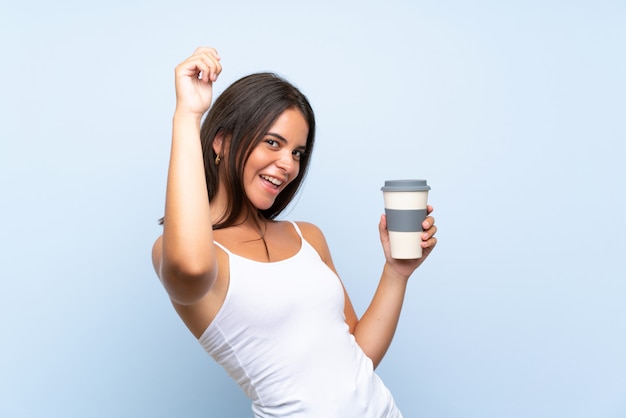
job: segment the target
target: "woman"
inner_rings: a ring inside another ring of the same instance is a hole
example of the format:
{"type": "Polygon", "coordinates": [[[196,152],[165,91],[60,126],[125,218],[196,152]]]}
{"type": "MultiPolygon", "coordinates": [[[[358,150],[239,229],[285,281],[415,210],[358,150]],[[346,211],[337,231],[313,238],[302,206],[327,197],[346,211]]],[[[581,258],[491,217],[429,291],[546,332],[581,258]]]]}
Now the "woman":
{"type": "Polygon", "coordinates": [[[222,69],[216,49],[200,48],[176,68],[176,103],[162,233],[153,246],[153,265],[182,320],[207,351],[225,369],[251,399],[255,417],[402,417],[391,395],[374,371],[390,344],[397,325],[408,278],[436,245],[434,219],[429,215],[423,224],[423,258],[416,260],[391,259],[385,216],[380,217],[379,230],[386,261],[377,291],[366,313],[359,319],[336,272],[323,233],[311,223],[274,220],[294,197],[305,175],[314,141],[315,117],[307,99],[297,88],[273,74],[261,73],[241,78],[222,93],[201,123],[212,101],[212,86],[222,69]]]}

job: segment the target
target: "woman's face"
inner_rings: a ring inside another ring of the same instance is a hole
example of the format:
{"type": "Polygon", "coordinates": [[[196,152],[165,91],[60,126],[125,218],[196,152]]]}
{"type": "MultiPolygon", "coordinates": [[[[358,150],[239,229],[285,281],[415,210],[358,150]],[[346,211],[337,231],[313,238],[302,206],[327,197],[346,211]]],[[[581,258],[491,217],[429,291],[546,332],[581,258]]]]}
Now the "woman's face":
{"type": "Polygon", "coordinates": [[[279,193],[292,181],[297,177],[300,167],[300,157],[306,150],[308,131],[308,125],[302,113],[298,109],[292,108],[286,110],[277,118],[275,122],[252,151],[246,163],[243,177],[245,193],[250,201],[257,209],[264,210],[271,207],[279,193]]]}

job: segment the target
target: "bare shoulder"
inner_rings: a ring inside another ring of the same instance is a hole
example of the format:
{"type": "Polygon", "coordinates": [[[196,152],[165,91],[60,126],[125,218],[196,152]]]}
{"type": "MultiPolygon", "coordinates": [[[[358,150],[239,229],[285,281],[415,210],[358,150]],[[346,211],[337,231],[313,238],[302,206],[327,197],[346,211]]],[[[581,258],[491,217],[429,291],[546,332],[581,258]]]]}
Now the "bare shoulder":
{"type": "Polygon", "coordinates": [[[158,276],[160,277],[160,271],[162,252],[162,234],[156,240],[152,248],[152,255],[151,253],[152,259],[153,267],[158,276]]]}
{"type": "Polygon", "coordinates": [[[316,250],[324,261],[332,264],[329,248],[327,242],[323,233],[320,228],[313,224],[308,222],[296,222],[301,231],[303,236],[316,250]]]}
{"type": "Polygon", "coordinates": [[[309,242],[314,241],[320,241],[320,240],[325,242],[325,238],[320,228],[313,224],[308,222],[304,222],[298,221],[296,223],[300,229],[303,235],[309,242]]]}

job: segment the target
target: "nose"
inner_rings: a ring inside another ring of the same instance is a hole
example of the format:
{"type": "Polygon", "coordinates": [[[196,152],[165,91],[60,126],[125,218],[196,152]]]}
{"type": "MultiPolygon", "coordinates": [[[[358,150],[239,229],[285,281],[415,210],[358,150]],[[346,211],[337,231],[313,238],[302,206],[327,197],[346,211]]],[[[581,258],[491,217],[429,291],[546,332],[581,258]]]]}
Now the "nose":
{"type": "Polygon", "coordinates": [[[276,164],[285,174],[289,175],[289,178],[296,175],[298,173],[293,171],[297,171],[298,167],[291,150],[285,149],[280,153],[280,157],[277,159],[276,164]]]}

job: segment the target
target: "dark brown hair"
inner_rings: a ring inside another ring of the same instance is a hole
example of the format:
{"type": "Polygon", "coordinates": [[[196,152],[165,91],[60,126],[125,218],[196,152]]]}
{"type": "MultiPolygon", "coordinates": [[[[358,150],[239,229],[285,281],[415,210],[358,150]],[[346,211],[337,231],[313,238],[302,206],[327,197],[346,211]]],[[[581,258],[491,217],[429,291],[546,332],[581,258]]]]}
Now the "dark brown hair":
{"type": "Polygon", "coordinates": [[[308,125],[308,133],[305,151],[301,157],[299,174],[278,196],[270,208],[258,211],[261,216],[267,219],[274,219],[288,206],[298,191],[307,172],[314,143],[315,131],[315,120],[314,113],[307,98],[298,88],[274,73],[256,73],[244,77],[231,84],[217,99],[211,108],[202,124],[200,135],[201,139],[207,188],[210,201],[215,197],[220,183],[220,176],[224,176],[223,184],[226,189],[227,207],[225,215],[213,227],[217,229],[231,226],[245,213],[250,210],[257,210],[249,201],[245,193],[243,183],[243,170],[249,156],[253,149],[262,139],[279,116],[287,109],[296,109],[301,112],[308,125]],[[219,135],[222,139],[222,163],[215,165],[216,154],[212,145],[219,135]]]}

